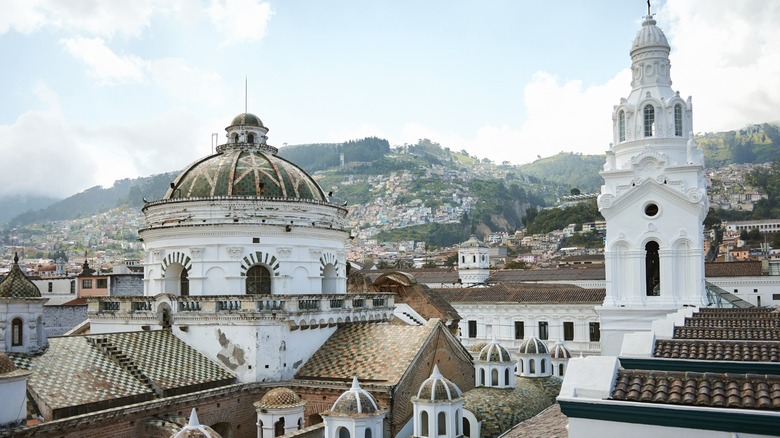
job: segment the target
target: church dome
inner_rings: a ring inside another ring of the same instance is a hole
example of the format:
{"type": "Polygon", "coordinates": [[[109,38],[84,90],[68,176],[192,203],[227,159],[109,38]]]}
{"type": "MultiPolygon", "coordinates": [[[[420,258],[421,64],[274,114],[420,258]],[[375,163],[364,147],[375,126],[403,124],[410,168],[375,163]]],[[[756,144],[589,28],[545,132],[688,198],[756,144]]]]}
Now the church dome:
{"type": "Polygon", "coordinates": [[[0,298],[41,298],[40,290],[27,278],[18,265],[18,254],[14,258],[14,263],[11,270],[4,279],[0,283],[0,298]]]}
{"type": "Polygon", "coordinates": [[[532,336],[522,342],[519,348],[519,354],[549,354],[549,350],[545,342],[534,336],[532,336]]]}
{"type": "Polygon", "coordinates": [[[560,340],[555,343],[550,353],[552,359],[571,359],[571,353],[560,340]]]}
{"type": "Polygon", "coordinates": [[[253,114],[249,113],[243,113],[236,116],[232,121],[228,128],[237,126],[265,127],[259,117],[253,114]]]}
{"type": "Polygon", "coordinates": [[[483,242],[479,241],[476,236],[477,235],[472,234],[468,240],[460,245],[460,248],[484,248],[488,246],[483,242]]]}
{"type": "Polygon", "coordinates": [[[437,365],[434,365],[433,371],[430,377],[423,382],[418,391],[417,398],[421,401],[429,401],[433,402],[444,401],[450,401],[461,398],[462,394],[458,386],[449,380],[443,377],[439,370],[437,365]]]}
{"type": "Polygon", "coordinates": [[[632,53],[637,50],[649,47],[665,47],[669,51],[670,47],[666,37],[662,30],[656,26],[656,22],[652,16],[646,16],[641,28],[634,39],[632,46],[632,53]]]}
{"type": "Polygon", "coordinates": [[[478,361],[485,362],[512,362],[511,356],[507,350],[496,341],[495,337],[491,342],[482,348],[478,356],[478,361]]]}
{"type": "Polygon", "coordinates": [[[297,199],[326,201],[326,196],[320,187],[307,172],[294,164],[276,155],[278,149],[265,143],[267,129],[256,115],[244,113],[235,117],[227,129],[228,143],[218,146],[216,153],[199,160],[187,167],[173,183],[163,199],[173,199],[207,197],[256,197],[297,199]]]}
{"type": "Polygon", "coordinates": [[[304,405],[306,402],[302,400],[300,396],[291,389],[284,387],[274,388],[264,395],[259,402],[255,403],[256,408],[274,409],[294,407],[304,405]]]}
{"type": "Polygon", "coordinates": [[[375,398],[368,392],[362,389],[359,385],[357,378],[353,378],[352,387],[341,395],[334,404],[329,412],[332,414],[352,415],[359,414],[371,414],[379,411],[379,406],[375,398]]]}
{"type": "Polygon", "coordinates": [[[0,375],[1,375],[15,371],[17,369],[12,361],[9,356],[4,353],[0,353],[0,375]]]}

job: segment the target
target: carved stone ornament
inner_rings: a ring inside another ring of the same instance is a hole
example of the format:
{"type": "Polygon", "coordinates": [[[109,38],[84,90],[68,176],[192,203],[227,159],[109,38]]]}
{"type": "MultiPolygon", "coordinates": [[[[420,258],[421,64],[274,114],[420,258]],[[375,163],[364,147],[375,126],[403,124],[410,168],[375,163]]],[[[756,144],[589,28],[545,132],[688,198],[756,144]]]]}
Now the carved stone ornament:
{"type": "Polygon", "coordinates": [[[603,194],[598,196],[597,201],[598,206],[601,210],[601,208],[605,208],[606,209],[611,208],[615,199],[614,195],[608,194],[603,194]]]}
{"type": "Polygon", "coordinates": [[[654,232],[658,229],[657,228],[653,223],[649,223],[647,228],[649,232],[654,232]]]}
{"type": "Polygon", "coordinates": [[[690,188],[686,193],[688,200],[692,203],[698,203],[702,200],[703,196],[703,195],[700,189],[696,188],[690,188]]]}
{"type": "Polygon", "coordinates": [[[192,247],[194,248],[190,248],[190,253],[193,260],[202,260],[204,251],[204,247],[192,247]]]}
{"type": "Polygon", "coordinates": [[[243,254],[243,248],[241,247],[227,247],[226,250],[228,254],[231,259],[236,260],[240,259],[243,254]]]}
{"type": "Polygon", "coordinates": [[[153,258],[154,258],[153,262],[160,262],[164,256],[165,254],[165,250],[161,249],[156,249],[152,251],[153,258]]]}
{"type": "Polygon", "coordinates": [[[310,255],[315,258],[318,259],[320,258],[322,254],[322,250],[320,249],[313,249],[313,248],[308,251],[310,251],[310,255]]]}
{"type": "Polygon", "coordinates": [[[291,255],[292,249],[288,247],[280,247],[276,249],[277,255],[280,259],[288,259],[291,255]]]}

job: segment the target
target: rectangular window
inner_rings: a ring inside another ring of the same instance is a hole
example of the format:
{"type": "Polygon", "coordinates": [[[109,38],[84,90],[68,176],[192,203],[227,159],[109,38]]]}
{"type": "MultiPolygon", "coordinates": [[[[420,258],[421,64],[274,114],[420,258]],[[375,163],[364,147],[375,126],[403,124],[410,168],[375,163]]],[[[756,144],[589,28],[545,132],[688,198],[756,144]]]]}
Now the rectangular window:
{"type": "Polygon", "coordinates": [[[469,320],[468,323],[468,337],[471,338],[476,338],[477,334],[477,321],[473,320],[469,320]]]}
{"type": "Polygon", "coordinates": [[[107,279],[97,279],[96,282],[96,288],[105,289],[107,288],[107,279]]]}
{"type": "Polygon", "coordinates": [[[82,280],[82,289],[91,289],[92,287],[92,279],[86,279],[82,280]]]}
{"type": "Polygon", "coordinates": [[[563,326],[564,338],[565,341],[572,341],[574,338],[574,322],[563,322],[563,326]]]}
{"type": "Polygon", "coordinates": [[[48,291],[49,293],[53,292],[53,282],[48,282],[48,291]]]}
{"type": "Polygon", "coordinates": [[[599,342],[600,340],[600,323],[596,322],[590,322],[589,325],[589,338],[591,342],[599,342]]]}
{"type": "Polygon", "coordinates": [[[522,321],[515,321],[514,324],[514,339],[524,339],[524,322],[522,321]]]}
{"type": "Polygon", "coordinates": [[[544,321],[541,321],[538,323],[539,327],[539,339],[544,340],[550,339],[549,338],[549,333],[548,322],[544,321]]]}

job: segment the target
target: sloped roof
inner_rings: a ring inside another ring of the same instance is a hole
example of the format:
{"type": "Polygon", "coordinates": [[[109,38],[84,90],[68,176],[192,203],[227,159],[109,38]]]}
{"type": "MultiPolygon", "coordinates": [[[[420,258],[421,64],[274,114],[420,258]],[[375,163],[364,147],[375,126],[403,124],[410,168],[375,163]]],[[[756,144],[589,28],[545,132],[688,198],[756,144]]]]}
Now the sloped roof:
{"type": "Polygon", "coordinates": [[[566,284],[547,284],[529,283],[527,284],[502,284],[485,287],[463,288],[445,288],[432,290],[433,293],[437,294],[450,303],[457,302],[461,303],[468,302],[540,303],[602,303],[605,296],[605,289],[588,289],[566,284]]]}
{"type": "Polygon", "coordinates": [[[663,371],[631,370],[621,369],[618,374],[617,382],[612,392],[612,398],[618,400],[679,405],[694,405],[700,407],[711,407],[774,410],[780,409],[780,376],[772,375],[730,374],[663,371]]]}
{"type": "Polygon", "coordinates": [[[235,382],[235,377],[167,331],[150,331],[49,338],[49,348],[42,354],[31,356],[16,353],[10,355],[17,367],[33,371],[27,385],[36,402],[45,404],[53,413],[54,418],[60,418],[91,410],[97,410],[149,400],[157,397],[152,385],[156,386],[166,396],[204,389],[235,382]],[[150,384],[141,380],[144,376],[149,379],[150,384]]]}
{"type": "Polygon", "coordinates": [[[401,379],[423,346],[436,329],[437,324],[430,324],[423,326],[406,326],[387,324],[352,323],[341,327],[323,344],[297,373],[295,379],[314,380],[336,380],[348,382],[355,376],[362,382],[397,384],[401,379]]]}
{"type": "Polygon", "coordinates": [[[768,362],[780,362],[780,342],[719,341],[705,340],[683,340],[674,339],[670,340],[656,340],[653,357],[660,358],[725,361],[768,362]]]}
{"type": "Polygon", "coordinates": [[[41,298],[41,293],[37,287],[22,271],[18,264],[18,256],[15,256],[13,265],[10,271],[0,283],[0,298],[41,298]]]}
{"type": "Polygon", "coordinates": [[[705,263],[705,277],[720,277],[761,276],[762,272],[761,261],[738,261],[734,262],[715,262],[705,263]]]}

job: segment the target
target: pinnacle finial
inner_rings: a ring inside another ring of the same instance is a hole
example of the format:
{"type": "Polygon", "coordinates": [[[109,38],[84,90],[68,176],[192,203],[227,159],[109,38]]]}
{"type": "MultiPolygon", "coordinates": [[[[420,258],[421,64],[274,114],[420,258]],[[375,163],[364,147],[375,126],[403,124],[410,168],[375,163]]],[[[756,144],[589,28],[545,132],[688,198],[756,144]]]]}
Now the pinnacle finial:
{"type": "Polygon", "coordinates": [[[19,257],[18,256],[18,252],[15,252],[14,255],[14,264],[18,264],[19,257]]]}
{"type": "Polygon", "coordinates": [[[351,389],[353,390],[357,390],[361,389],[358,382],[357,376],[353,376],[352,386],[351,389]]]}
{"type": "Polygon", "coordinates": [[[193,407],[190,418],[188,423],[188,427],[189,426],[196,428],[200,425],[199,422],[197,415],[196,409],[193,407]]]}

